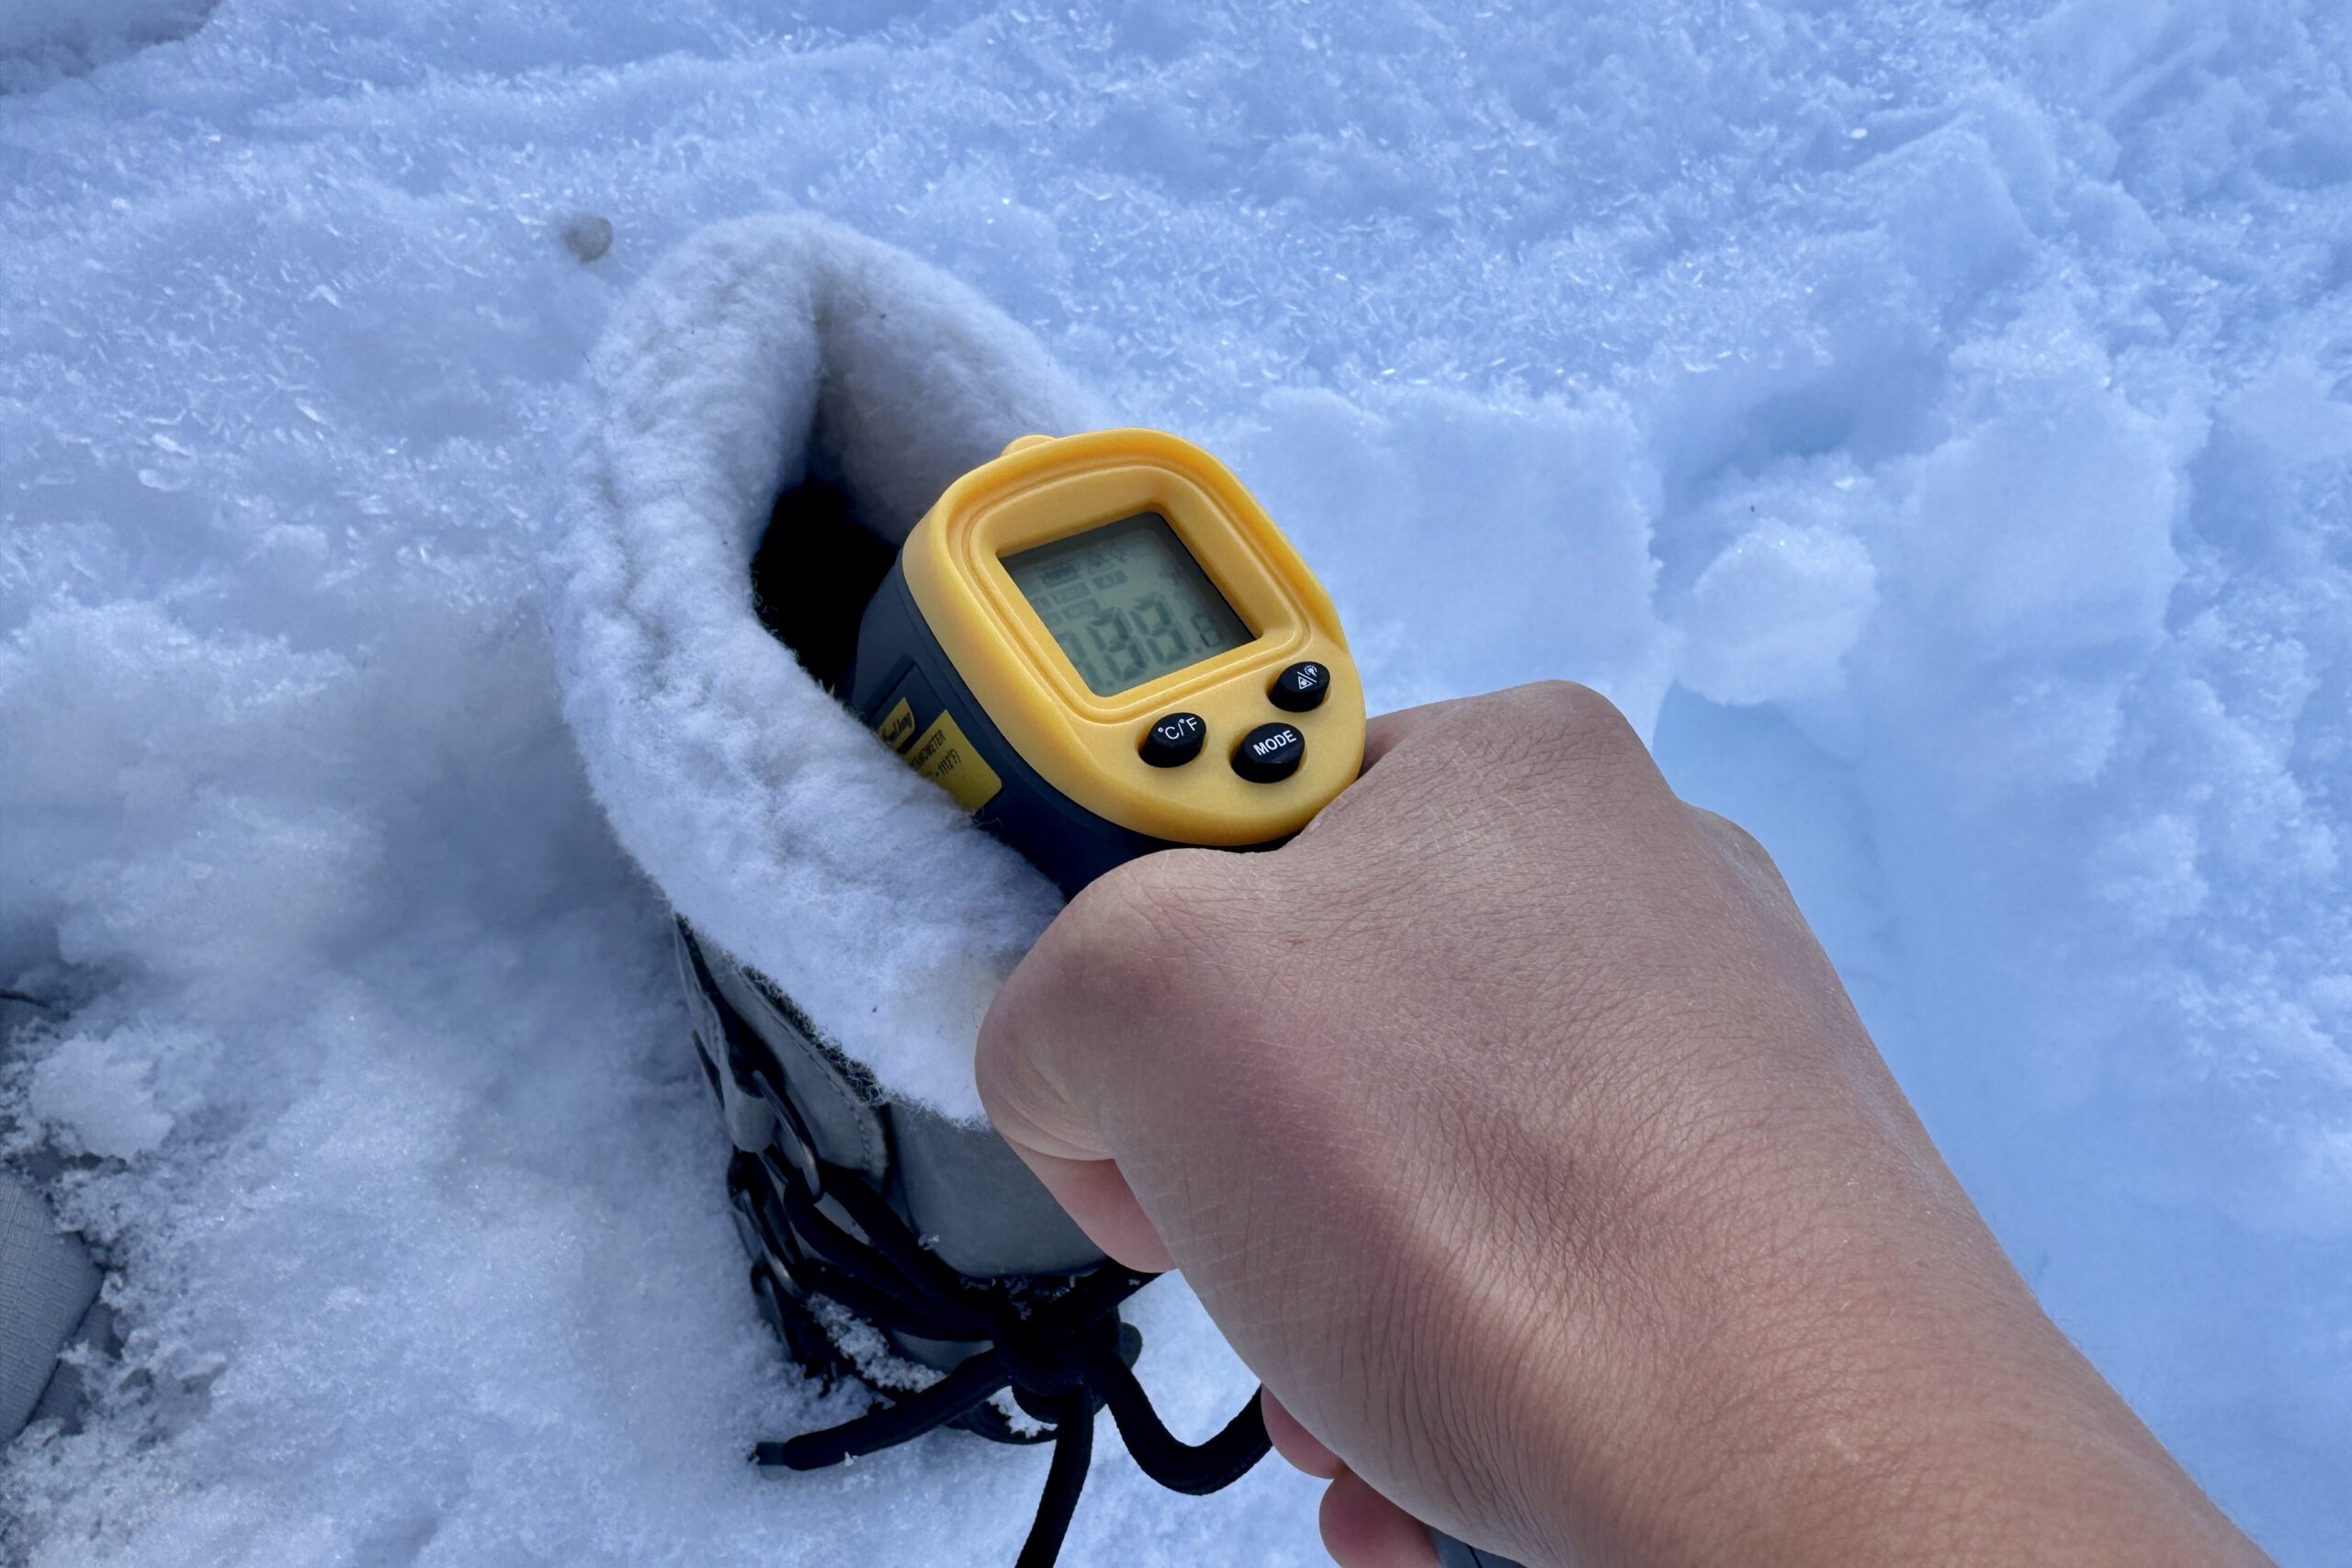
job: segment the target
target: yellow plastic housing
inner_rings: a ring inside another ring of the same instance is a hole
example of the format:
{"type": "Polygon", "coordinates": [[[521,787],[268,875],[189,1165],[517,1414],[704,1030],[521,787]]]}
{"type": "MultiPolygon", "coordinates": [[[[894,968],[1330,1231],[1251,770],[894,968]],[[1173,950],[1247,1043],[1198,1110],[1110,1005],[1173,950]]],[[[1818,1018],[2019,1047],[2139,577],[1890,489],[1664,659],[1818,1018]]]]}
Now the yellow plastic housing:
{"type": "Polygon", "coordinates": [[[1054,788],[1098,818],[1170,842],[1227,847],[1263,843],[1294,834],[1360,773],[1365,716],[1361,684],[1330,598],[1252,496],[1224,466],[1198,446],[1160,431],[1120,429],[1060,437],[1025,436],[955,482],[910,533],[900,556],[907,588],[947,658],[1011,746],[1054,788]],[[1003,567],[1001,558],[1143,512],[1159,513],[1252,632],[1252,640],[1125,691],[1102,697],[1090,689],[1003,567]],[[1306,741],[1299,771],[1277,784],[1250,783],[1234,773],[1229,758],[1244,735],[1262,723],[1295,723],[1306,741]],[[1209,731],[1202,754],[1181,767],[1158,768],[1142,761],[1138,748],[1154,720],[1178,710],[1200,715],[1209,731]],[[1333,674],[1327,700],[1306,714],[1276,710],[1267,692],[1281,671],[1302,660],[1325,663],[1333,674]]]}

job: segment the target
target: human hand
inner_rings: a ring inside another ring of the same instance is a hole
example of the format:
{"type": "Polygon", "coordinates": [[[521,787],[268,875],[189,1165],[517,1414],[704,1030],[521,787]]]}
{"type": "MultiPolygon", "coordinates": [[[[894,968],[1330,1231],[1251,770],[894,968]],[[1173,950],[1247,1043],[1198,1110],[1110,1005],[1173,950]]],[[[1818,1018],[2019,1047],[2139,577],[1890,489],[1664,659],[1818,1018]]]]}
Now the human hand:
{"type": "Polygon", "coordinates": [[[2261,1561],[2042,1314],[1942,1162],[1886,1069],[1767,854],[1736,827],[1677,800],[1623,718],[1589,691],[1553,682],[1391,715],[1372,726],[1365,775],[1290,844],[1262,854],[1175,851],[1122,866],[1076,898],[1006,985],[981,1033],[978,1083],[995,1124],[1102,1247],[1130,1267],[1179,1268],[1268,1392],[1268,1425],[1286,1458],[1329,1478],[1324,1538],[1345,1568],[1404,1568],[1434,1561],[1418,1519],[1528,1562],[2205,1562],[2261,1561]]]}

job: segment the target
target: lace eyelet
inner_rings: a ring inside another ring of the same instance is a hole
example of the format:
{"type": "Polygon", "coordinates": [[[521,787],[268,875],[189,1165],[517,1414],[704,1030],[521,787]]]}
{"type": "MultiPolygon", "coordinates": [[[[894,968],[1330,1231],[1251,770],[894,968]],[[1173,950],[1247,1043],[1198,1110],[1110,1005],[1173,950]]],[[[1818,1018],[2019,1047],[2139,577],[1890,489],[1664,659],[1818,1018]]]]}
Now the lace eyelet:
{"type": "MultiPolygon", "coordinates": [[[[777,1091],[763,1069],[754,1069],[751,1080],[753,1092],[768,1105],[775,1119],[775,1134],[769,1145],[811,1196],[822,1196],[823,1185],[820,1164],[806,1123],[790,1100],[777,1091]]],[[[769,1151],[763,1150],[763,1159],[769,1151]]]]}

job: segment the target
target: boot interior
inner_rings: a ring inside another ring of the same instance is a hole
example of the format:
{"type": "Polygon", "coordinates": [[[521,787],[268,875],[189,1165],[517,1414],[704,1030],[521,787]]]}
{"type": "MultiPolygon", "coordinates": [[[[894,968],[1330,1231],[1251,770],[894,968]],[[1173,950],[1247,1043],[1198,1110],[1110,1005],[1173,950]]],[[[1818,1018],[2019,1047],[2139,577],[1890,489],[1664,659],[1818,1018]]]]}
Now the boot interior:
{"type": "Polygon", "coordinates": [[[838,482],[812,472],[803,482],[780,493],[750,568],[755,610],[762,624],[792,651],[811,676],[829,690],[836,689],[852,662],[864,610],[889,570],[898,547],[860,521],[851,493],[838,482]]]}

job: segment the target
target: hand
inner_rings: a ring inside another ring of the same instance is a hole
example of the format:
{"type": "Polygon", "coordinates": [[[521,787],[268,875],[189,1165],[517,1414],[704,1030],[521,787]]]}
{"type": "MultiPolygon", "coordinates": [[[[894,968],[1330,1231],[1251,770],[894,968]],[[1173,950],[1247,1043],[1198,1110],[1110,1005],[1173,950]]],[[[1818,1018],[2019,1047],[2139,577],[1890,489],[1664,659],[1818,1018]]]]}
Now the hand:
{"type": "Polygon", "coordinates": [[[1374,723],[1365,775],[1288,846],[1265,853],[1173,851],[1123,866],[1076,898],[1005,986],[979,1041],[979,1089],[998,1127],[1104,1250],[1135,1268],[1179,1268],[1269,1393],[1269,1426],[1293,1462],[1329,1477],[1325,1540],[1346,1568],[1432,1562],[1417,1518],[1530,1563],[2235,1562],[2261,1561],[2041,1313],[1902,1098],[1767,854],[1736,827],[1678,801],[1622,716],[1593,693],[1555,682],[1414,710],[1374,723]]]}

